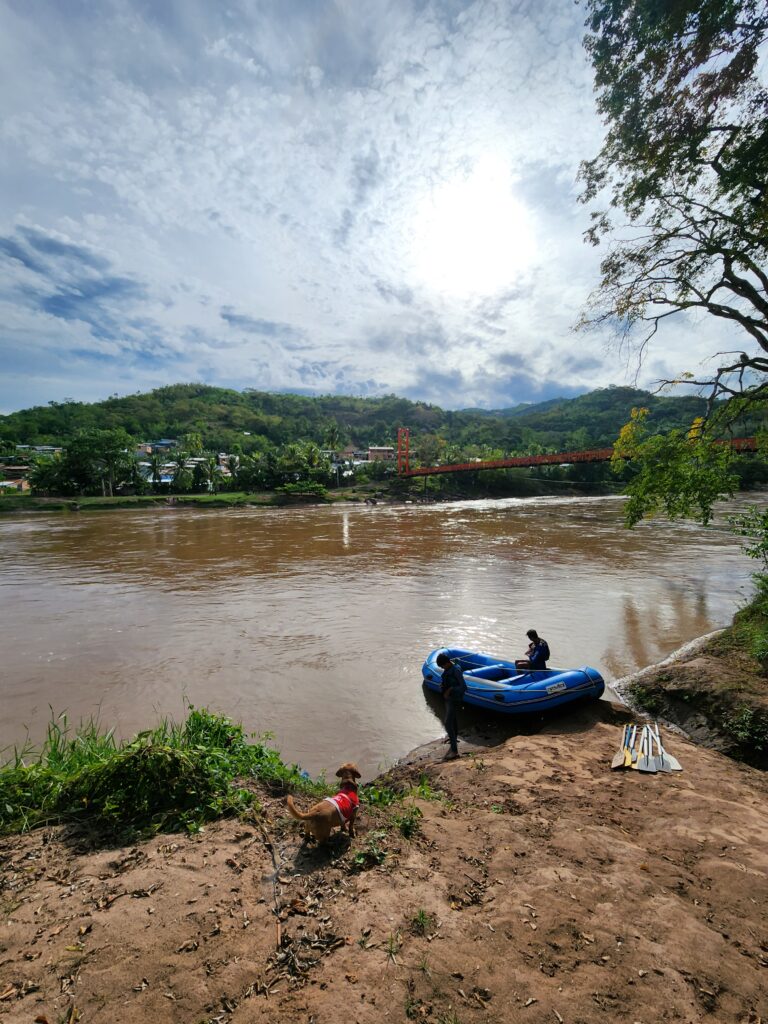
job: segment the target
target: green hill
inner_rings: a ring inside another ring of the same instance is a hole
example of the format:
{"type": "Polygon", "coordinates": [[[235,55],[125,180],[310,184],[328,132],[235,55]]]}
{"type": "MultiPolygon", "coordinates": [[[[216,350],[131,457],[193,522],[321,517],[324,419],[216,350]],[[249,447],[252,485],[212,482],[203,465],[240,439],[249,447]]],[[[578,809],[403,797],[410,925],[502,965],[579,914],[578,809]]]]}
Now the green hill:
{"type": "Polygon", "coordinates": [[[220,388],[199,384],[177,384],[146,393],[110,398],[98,403],[56,402],[0,416],[0,441],[4,443],[63,444],[80,428],[123,428],[140,441],[199,432],[207,449],[230,450],[237,444],[245,451],[307,439],[323,444],[331,437],[335,448],[348,443],[357,446],[396,444],[397,427],[408,426],[414,439],[426,434],[437,434],[453,445],[486,445],[509,452],[539,445],[559,451],[612,444],[634,405],[649,407],[651,428],[664,432],[676,426],[685,426],[704,411],[704,400],[696,397],[660,397],[627,386],[600,389],[573,399],[560,399],[504,410],[443,410],[437,406],[388,395],[377,399],[327,395],[317,397],[220,388]]]}

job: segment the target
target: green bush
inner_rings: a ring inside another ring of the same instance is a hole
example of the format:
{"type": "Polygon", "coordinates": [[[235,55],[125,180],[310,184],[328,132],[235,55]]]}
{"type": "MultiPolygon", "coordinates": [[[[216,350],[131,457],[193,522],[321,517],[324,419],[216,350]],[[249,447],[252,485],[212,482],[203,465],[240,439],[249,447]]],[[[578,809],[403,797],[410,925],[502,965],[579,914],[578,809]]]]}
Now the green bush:
{"type": "Polygon", "coordinates": [[[768,750],[768,714],[743,703],[725,717],[723,724],[727,733],[747,752],[760,754],[768,750]]]}
{"type": "Polygon", "coordinates": [[[42,749],[15,751],[13,758],[0,768],[0,833],[20,832],[45,823],[69,820],[88,820],[104,831],[117,834],[184,829],[196,831],[208,820],[258,807],[257,797],[245,785],[248,779],[257,780],[277,793],[297,789],[315,793],[325,789],[304,777],[296,765],[285,766],[276,751],[261,743],[249,743],[242,726],[206,710],[192,707],[181,725],[165,720],[156,729],[140,733],[129,742],[117,742],[112,731],[104,732],[93,719],[71,732],[65,715],[50,723],[42,749]]]}
{"type": "Polygon", "coordinates": [[[370,805],[377,806],[389,806],[401,798],[401,794],[393,789],[384,785],[379,785],[372,783],[360,787],[359,794],[360,800],[370,805]]]}
{"type": "Polygon", "coordinates": [[[663,696],[640,684],[636,684],[628,689],[628,695],[630,699],[630,703],[652,714],[658,714],[663,710],[665,702],[663,696]]]}
{"type": "Polygon", "coordinates": [[[404,809],[402,813],[393,816],[393,822],[405,839],[412,839],[420,830],[420,819],[424,816],[419,808],[414,805],[404,809]]]}

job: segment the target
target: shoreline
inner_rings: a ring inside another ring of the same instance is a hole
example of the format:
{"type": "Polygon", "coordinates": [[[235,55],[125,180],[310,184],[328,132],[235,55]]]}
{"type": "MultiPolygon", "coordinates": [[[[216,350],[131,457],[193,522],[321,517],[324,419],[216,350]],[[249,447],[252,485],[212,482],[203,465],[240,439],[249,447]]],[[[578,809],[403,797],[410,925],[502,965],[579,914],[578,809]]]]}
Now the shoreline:
{"type": "Polygon", "coordinates": [[[660,662],[650,665],[605,684],[614,689],[623,702],[627,703],[624,699],[627,690],[637,683],[652,676],[655,672],[668,666],[676,664],[698,653],[714,639],[724,634],[728,627],[723,627],[689,641],[678,648],[660,662]]]}
{"type": "MultiPolygon", "coordinates": [[[[0,904],[3,922],[0,1022],[142,1024],[149,1020],[207,1024],[333,1024],[341,1014],[356,1024],[422,1020],[431,1024],[553,1024],[615,1024],[616,1019],[758,1022],[768,1003],[768,827],[764,813],[768,778],[679,737],[670,746],[685,768],[682,773],[610,772],[624,710],[596,700],[534,733],[517,735],[456,762],[403,765],[389,774],[398,801],[385,806],[380,785],[363,804],[353,840],[336,835],[326,847],[304,844],[279,792],[261,786],[256,814],[213,821],[203,834],[167,833],[126,845],[100,842],[86,830],[57,825],[0,840],[0,904]]],[[[296,795],[302,810],[312,801],[296,795]]]]}
{"type": "Polygon", "coordinates": [[[610,497],[621,497],[621,492],[603,483],[588,485],[586,489],[574,483],[553,481],[544,489],[535,488],[514,494],[414,494],[397,495],[386,492],[378,482],[355,489],[349,494],[330,489],[325,496],[303,497],[299,500],[284,498],[276,492],[221,492],[215,495],[199,494],[118,496],[112,498],[96,496],[48,497],[25,495],[0,495],[0,516],[24,513],[70,513],[96,511],[179,508],[197,509],[268,508],[299,508],[309,506],[344,504],[398,505],[407,504],[443,504],[462,501],[521,499],[548,497],[601,498],[610,497]]]}

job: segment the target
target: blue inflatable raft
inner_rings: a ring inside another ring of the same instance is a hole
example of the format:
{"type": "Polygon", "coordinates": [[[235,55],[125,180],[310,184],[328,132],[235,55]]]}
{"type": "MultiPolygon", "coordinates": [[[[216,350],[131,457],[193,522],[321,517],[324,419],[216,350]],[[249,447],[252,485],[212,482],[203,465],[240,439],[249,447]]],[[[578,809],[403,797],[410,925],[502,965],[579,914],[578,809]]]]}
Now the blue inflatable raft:
{"type": "Polygon", "coordinates": [[[422,668],[425,686],[440,694],[442,670],[436,663],[437,655],[444,653],[462,669],[467,688],[464,698],[465,703],[489,710],[505,713],[524,713],[548,710],[581,698],[599,698],[604,690],[604,680],[594,668],[529,670],[516,670],[514,662],[462,649],[439,648],[429,654],[422,668]]]}

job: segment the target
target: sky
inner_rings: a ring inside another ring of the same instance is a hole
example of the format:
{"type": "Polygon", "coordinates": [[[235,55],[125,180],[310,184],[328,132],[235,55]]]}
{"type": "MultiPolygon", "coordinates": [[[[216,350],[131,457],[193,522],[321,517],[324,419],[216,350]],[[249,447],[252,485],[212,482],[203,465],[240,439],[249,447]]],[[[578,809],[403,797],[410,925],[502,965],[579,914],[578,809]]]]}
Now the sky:
{"type": "MultiPolygon", "coordinates": [[[[451,408],[502,408],[634,381],[640,385],[696,367],[690,364],[690,324],[670,324],[639,370],[603,337],[571,330],[598,276],[600,253],[582,242],[590,211],[578,202],[578,163],[597,154],[603,130],[596,113],[591,72],[582,45],[584,11],[568,0],[66,0],[0,0],[0,412],[61,400],[93,401],[179,382],[313,394],[398,395],[451,408]]],[[[716,327],[698,324],[698,342],[716,327]]]]}

